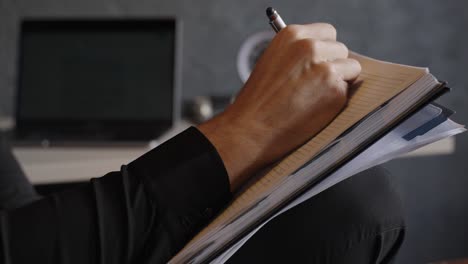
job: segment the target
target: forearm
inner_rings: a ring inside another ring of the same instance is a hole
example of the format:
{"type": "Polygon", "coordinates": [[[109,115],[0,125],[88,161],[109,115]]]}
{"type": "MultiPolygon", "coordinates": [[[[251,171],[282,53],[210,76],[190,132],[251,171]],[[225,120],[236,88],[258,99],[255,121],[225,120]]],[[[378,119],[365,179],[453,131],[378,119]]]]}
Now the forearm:
{"type": "Polygon", "coordinates": [[[173,255],[230,200],[229,183],[223,164],[210,142],[193,127],[127,165],[123,166],[120,172],[114,172],[90,182],[76,189],[51,196],[13,211],[2,211],[0,220],[1,254],[3,263],[125,263],[143,261],[154,263],[164,263],[173,255]]]}

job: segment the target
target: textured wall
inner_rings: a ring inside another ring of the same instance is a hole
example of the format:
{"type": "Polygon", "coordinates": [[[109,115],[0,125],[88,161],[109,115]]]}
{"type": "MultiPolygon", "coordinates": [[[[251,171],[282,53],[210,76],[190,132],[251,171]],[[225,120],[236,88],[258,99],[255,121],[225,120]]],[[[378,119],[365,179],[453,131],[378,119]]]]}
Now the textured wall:
{"type": "MultiPolygon", "coordinates": [[[[457,111],[456,120],[468,124],[468,84],[466,64],[468,60],[468,36],[465,31],[468,24],[468,1],[442,0],[429,1],[425,0],[320,0],[308,1],[302,0],[274,1],[178,0],[167,1],[157,0],[77,0],[0,0],[0,113],[12,114],[16,66],[15,62],[18,21],[23,17],[97,17],[176,16],[184,19],[183,94],[185,98],[200,94],[231,94],[242,86],[236,70],[236,58],[239,47],[245,38],[255,32],[269,29],[264,12],[266,6],[271,5],[279,9],[286,22],[295,23],[318,21],[330,22],[336,25],[340,40],[348,44],[351,49],[375,57],[392,61],[430,67],[431,71],[444,80],[449,80],[454,92],[442,99],[443,103],[457,111]]],[[[457,138],[457,153],[451,156],[420,158],[394,161],[388,165],[395,174],[402,191],[407,208],[409,230],[406,242],[400,255],[399,263],[420,263],[447,257],[468,256],[468,194],[465,187],[468,183],[466,158],[468,153],[468,142],[466,134],[457,138]]]]}

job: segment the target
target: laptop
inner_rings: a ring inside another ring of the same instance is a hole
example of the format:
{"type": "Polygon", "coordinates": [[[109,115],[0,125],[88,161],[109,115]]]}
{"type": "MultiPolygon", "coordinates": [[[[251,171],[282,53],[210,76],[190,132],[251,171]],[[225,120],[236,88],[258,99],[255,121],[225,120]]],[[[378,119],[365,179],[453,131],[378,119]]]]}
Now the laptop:
{"type": "Polygon", "coordinates": [[[179,63],[180,43],[180,24],[175,18],[166,19],[29,19],[22,21],[20,35],[18,80],[14,136],[16,143],[34,144],[44,142],[52,144],[93,143],[147,143],[171,128],[180,115],[179,63]]]}

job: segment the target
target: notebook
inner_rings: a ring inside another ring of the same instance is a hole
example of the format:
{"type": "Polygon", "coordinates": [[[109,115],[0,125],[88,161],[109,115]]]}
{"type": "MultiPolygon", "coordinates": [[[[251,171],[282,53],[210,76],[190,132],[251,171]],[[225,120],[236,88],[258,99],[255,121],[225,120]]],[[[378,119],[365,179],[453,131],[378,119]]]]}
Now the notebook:
{"type": "Polygon", "coordinates": [[[206,262],[214,258],[264,220],[278,211],[290,201],[308,189],[313,183],[329,174],[373,142],[444,88],[443,84],[439,82],[429,73],[428,69],[391,63],[377,60],[354,53],[349,56],[361,62],[362,70],[360,76],[351,88],[348,103],[345,107],[329,125],[303,145],[274,165],[266,173],[237,196],[228,207],[197,235],[169,263],[193,263],[206,262]],[[316,164],[313,173],[296,177],[295,172],[312,162],[316,164]],[[295,175],[295,180],[291,180],[291,175],[295,175]]]}
{"type": "MultiPolygon", "coordinates": [[[[211,262],[219,264],[225,262],[233,255],[259,230],[270,221],[279,215],[346,179],[367,169],[378,165],[424,146],[446,138],[466,131],[463,125],[458,124],[448,118],[454,113],[454,112],[440,105],[434,104],[429,104],[401,123],[365,150],[330,175],[326,177],[293,201],[288,204],[273,216],[264,221],[241,239],[211,262]]],[[[302,168],[297,174],[305,172],[310,174],[310,169],[316,165],[312,163],[308,166],[302,168]]]]}

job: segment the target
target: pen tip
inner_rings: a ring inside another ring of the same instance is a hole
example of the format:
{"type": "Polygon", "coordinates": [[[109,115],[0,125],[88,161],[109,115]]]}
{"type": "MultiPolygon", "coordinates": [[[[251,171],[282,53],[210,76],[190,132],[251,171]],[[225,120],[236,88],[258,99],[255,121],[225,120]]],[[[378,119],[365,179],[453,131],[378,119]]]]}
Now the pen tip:
{"type": "Polygon", "coordinates": [[[269,6],[266,10],[266,14],[269,19],[275,12],[276,12],[274,8],[270,7],[269,6]]]}

